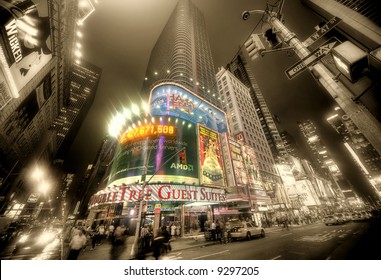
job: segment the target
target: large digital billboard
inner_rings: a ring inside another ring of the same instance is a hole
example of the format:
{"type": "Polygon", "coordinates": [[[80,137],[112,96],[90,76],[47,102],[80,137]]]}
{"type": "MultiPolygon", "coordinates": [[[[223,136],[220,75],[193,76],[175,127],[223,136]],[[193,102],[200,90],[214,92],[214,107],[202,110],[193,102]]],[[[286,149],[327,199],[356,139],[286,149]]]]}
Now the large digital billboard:
{"type": "Polygon", "coordinates": [[[225,185],[222,154],[219,138],[219,134],[216,132],[201,125],[199,125],[199,146],[200,168],[200,185],[207,185],[215,187],[224,187],[225,185]]]}
{"type": "Polygon", "coordinates": [[[225,113],[221,110],[177,84],[166,83],[159,85],[152,89],[149,102],[151,115],[157,115],[162,116],[166,115],[183,118],[192,122],[201,124],[220,133],[224,133],[228,131],[225,113]]]}
{"type": "Polygon", "coordinates": [[[113,163],[108,184],[109,186],[125,184],[133,184],[141,180],[147,166],[146,182],[149,180],[149,184],[159,183],[186,184],[188,185],[199,184],[197,152],[197,137],[196,126],[192,123],[183,119],[170,117],[166,116],[154,123],[143,124],[126,130],[120,137],[120,144],[113,163]]]}
{"type": "Polygon", "coordinates": [[[47,64],[52,57],[51,31],[48,4],[48,0],[28,0],[26,1],[0,1],[0,42],[2,55],[0,55],[1,62],[4,66],[9,68],[10,75],[17,89],[20,90],[47,64]]]}

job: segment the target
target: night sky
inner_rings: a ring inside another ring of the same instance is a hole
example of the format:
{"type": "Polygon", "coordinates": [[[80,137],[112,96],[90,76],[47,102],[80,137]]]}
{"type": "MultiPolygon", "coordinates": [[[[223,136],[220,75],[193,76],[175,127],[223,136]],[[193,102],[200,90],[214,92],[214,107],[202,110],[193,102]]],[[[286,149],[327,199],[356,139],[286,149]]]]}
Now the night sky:
{"type": "MultiPolygon", "coordinates": [[[[94,103],[87,116],[71,149],[66,164],[73,167],[82,168],[93,161],[102,139],[107,133],[107,126],[113,115],[124,106],[130,107],[131,102],[141,104],[140,93],[150,53],[159,35],[178,0],[99,0],[95,11],[86,21],[82,29],[83,58],[103,69],[102,75],[94,103]]],[[[321,88],[307,71],[306,71],[290,81],[283,72],[299,60],[297,55],[289,57],[286,52],[276,52],[261,57],[249,64],[260,87],[271,112],[280,118],[280,131],[287,130],[302,145],[298,133],[297,121],[309,119],[315,122],[325,144],[342,171],[360,194],[365,189],[360,170],[352,164],[348,164],[350,157],[344,155],[344,149],[335,132],[325,120],[336,104],[329,95],[321,88]]],[[[233,59],[239,48],[246,40],[260,19],[260,15],[252,15],[246,22],[240,18],[244,10],[265,10],[266,0],[191,0],[204,14],[213,56],[215,67],[224,67],[233,59]]],[[[285,2],[283,13],[286,27],[297,35],[298,39],[302,41],[309,37],[315,30],[314,28],[322,19],[297,0],[290,0],[285,2]]],[[[254,33],[262,33],[260,24],[254,33]]],[[[317,42],[316,47],[325,42],[317,42]]],[[[365,197],[369,196],[366,190],[365,197]]]]}

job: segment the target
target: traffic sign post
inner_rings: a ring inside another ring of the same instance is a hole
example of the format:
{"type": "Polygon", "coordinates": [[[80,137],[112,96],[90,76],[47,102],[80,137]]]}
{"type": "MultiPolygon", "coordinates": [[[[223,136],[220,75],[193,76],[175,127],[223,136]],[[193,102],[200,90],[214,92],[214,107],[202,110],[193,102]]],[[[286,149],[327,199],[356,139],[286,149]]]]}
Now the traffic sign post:
{"type": "Polygon", "coordinates": [[[325,34],[339,23],[341,22],[341,19],[337,17],[334,17],[331,19],[324,25],[303,42],[303,44],[307,47],[309,46],[324,35],[325,34]]]}
{"type": "Polygon", "coordinates": [[[286,70],[285,73],[288,78],[290,80],[305,70],[310,66],[316,62],[329,53],[334,46],[339,42],[335,37],[333,37],[327,41],[322,45],[313,51],[307,56],[286,70]]]}

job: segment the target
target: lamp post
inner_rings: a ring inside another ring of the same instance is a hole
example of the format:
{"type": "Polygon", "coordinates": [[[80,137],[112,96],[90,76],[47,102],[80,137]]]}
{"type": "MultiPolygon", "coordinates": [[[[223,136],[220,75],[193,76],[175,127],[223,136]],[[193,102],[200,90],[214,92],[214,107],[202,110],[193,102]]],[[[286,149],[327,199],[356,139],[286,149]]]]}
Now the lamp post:
{"type": "MultiPolygon", "coordinates": [[[[381,153],[381,125],[373,115],[367,110],[361,110],[363,107],[352,100],[353,95],[340,81],[336,81],[334,76],[318,59],[316,63],[308,67],[315,80],[319,82],[336,101],[345,112],[348,115],[353,114],[352,120],[378,152],[381,153]]],[[[306,47],[306,45],[299,41],[295,33],[291,32],[282,22],[280,19],[284,1],[282,1],[280,9],[277,13],[269,11],[258,10],[244,11],[242,15],[242,20],[247,20],[251,14],[259,14],[263,15],[263,20],[272,26],[283,39],[283,41],[291,47],[299,57],[302,60],[313,53],[306,47]]],[[[277,50],[273,50],[269,52],[276,51],[277,50]]]]}
{"type": "Polygon", "coordinates": [[[181,152],[185,151],[185,148],[181,148],[181,149],[177,151],[164,162],[147,181],[146,177],[148,169],[148,165],[150,157],[151,150],[150,149],[148,155],[145,159],[145,164],[142,176],[142,197],[140,198],[139,205],[139,209],[136,227],[134,243],[131,250],[131,255],[134,257],[139,257],[139,253],[141,253],[139,250],[139,243],[142,224],[143,209],[144,203],[144,191],[146,186],[155,175],[159,172],[162,167],[174,157],[181,152]]]}

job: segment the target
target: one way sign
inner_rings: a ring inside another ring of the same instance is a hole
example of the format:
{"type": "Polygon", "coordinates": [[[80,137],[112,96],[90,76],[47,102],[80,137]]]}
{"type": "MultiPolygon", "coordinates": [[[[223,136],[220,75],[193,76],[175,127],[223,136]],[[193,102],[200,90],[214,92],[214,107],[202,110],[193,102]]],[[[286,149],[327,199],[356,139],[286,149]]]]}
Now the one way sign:
{"type": "Polygon", "coordinates": [[[305,70],[311,65],[329,53],[334,46],[339,42],[335,37],[333,37],[327,41],[322,45],[313,51],[307,56],[286,70],[285,73],[289,80],[293,78],[305,70]]]}

